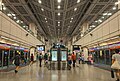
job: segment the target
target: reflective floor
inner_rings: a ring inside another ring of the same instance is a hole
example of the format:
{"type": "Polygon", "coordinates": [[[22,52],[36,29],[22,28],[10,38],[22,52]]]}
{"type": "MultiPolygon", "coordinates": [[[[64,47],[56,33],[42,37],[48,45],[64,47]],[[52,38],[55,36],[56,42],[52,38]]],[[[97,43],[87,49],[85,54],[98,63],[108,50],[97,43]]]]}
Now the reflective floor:
{"type": "Polygon", "coordinates": [[[44,66],[41,68],[40,68],[38,63],[33,64],[32,66],[28,66],[21,68],[20,69],[18,73],[16,74],[15,75],[14,71],[6,72],[3,73],[2,71],[0,74],[0,81],[115,81],[115,79],[112,79],[110,75],[110,72],[102,69],[100,69],[96,67],[89,65],[85,64],[81,64],[80,66],[73,69],[73,68],[70,70],[59,70],[61,71],[55,70],[49,70],[45,67],[44,66]]]}

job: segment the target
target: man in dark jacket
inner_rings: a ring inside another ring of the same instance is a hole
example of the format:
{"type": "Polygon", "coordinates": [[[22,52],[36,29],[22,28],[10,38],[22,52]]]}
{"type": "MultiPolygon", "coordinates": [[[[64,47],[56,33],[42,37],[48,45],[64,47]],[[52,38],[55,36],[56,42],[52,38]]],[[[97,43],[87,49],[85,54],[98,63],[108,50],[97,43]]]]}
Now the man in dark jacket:
{"type": "Polygon", "coordinates": [[[15,73],[17,73],[19,68],[20,62],[20,57],[18,53],[17,53],[15,57],[14,58],[14,63],[16,67],[15,69],[15,73]]]}

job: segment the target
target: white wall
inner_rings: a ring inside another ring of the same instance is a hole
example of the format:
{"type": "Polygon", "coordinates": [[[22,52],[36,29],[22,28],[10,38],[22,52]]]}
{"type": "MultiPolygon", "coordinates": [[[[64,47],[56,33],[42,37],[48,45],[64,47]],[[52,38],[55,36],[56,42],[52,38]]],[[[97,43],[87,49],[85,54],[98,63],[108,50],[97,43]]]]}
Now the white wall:
{"type": "Polygon", "coordinates": [[[18,41],[23,42],[30,45],[31,46],[36,46],[37,44],[41,45],[43,43],[37,39],[37,38],[30,34],[27,36],[25,35],[29,32],[26,31],[11,19],[4,14],[0,12],[0,35],[13,39],[18,41]]]}
{"type": "Polygon", "coordinates": [[[96,42],[105,40],[106,39],[120,34],[120,11],[119,11],[112,16],[97,27],[89,33],[73,44],[75,45],[79,45],[86,46],[91,44],[95,44],[96,42]],[[91,32],[92,36],[90,34],[91,32]]]}

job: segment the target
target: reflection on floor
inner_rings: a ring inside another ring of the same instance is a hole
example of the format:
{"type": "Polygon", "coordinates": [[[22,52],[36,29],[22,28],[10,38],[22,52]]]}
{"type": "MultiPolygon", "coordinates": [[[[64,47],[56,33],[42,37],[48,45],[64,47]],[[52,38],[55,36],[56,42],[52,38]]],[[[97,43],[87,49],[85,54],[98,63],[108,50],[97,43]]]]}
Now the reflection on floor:
{"type": "Polygon", "coordinates": [[[38,63],[33,64],[32,66],[28,66],[21,68],[17,74],[14,73],[14,71],[6,72],[3,73],[2,71],[0,74],[0,81],[116,81],[110,77],[110,72],[102,69],[97,68],[93,66],[85,64],[81,64],[80,66],[73,69],[73,68],[70,70],[49,70],[45,67],[44,66],[40,68],[38,63]]]}

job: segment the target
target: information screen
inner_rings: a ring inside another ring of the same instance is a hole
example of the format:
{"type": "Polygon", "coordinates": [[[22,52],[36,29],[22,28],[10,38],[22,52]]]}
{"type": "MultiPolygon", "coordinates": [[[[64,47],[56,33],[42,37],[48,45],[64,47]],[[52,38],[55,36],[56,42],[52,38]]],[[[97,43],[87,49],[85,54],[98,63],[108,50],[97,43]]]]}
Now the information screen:
{"type": "Polygon", "coordinates": [[[57,51],[52,51],[52,61],[57,61],[57,51]]]}
{"type": "Polygon", "coordinates": [[[67,61],[67,51],[61,51],[61,60],[63,61],[67,61]]]}

